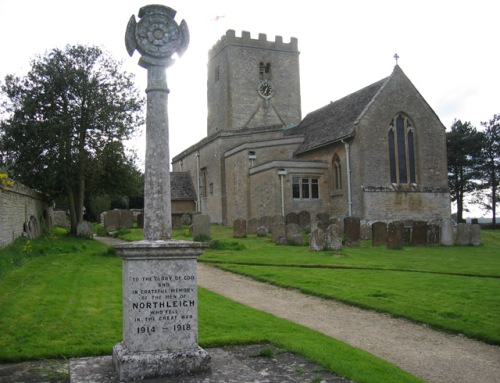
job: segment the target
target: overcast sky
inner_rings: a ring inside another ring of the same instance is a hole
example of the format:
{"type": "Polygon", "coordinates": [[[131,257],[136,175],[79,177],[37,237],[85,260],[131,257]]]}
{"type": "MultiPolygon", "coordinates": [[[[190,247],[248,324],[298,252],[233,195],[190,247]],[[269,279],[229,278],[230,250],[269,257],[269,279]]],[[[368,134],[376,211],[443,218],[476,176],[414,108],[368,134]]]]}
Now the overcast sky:
{"type": "MultiPolygon", "coordinates": [[[[302,116],[389,75],[395,66],[394,54],[398,53],[400,66],[448,129],[455,118],[470,122],[481,129],[480,122],[489,120],[500,111],[500,79],[499,20],[500,2],[492,0],[344,0],[313,0],[294,2],[287,0],[172,0],[167,2],[127,0],[0,0],[0,33],[1,39],[0,78],[3,82],[6,74],[25,74],[33,57],[55,48],[77,43],[97,45],[111,52],[116,59],[124,61],[124,69],[135,73],[137,86],[142,90],[146,88],[146,71],[137,65],[138,53],[129,58],[124,43],[125,28],[131,15],[136,15],[142,6],[153,3],[163,4],[177,10],[176,21],[186,20],[190,30],[191,42],[185,54],[167,72],[169,89],[170,152],[172,157],[206,136],[206,67],[208,50],[230,28],[240,37],[242,31],[249,31],[253,39],[266,32],[269,41],[280,35],[286,43],[293,37],[297,37],[300,53],[302,116]]],[[[144,145],[142,137],[133,142],[142,154],[144,145]]]]}

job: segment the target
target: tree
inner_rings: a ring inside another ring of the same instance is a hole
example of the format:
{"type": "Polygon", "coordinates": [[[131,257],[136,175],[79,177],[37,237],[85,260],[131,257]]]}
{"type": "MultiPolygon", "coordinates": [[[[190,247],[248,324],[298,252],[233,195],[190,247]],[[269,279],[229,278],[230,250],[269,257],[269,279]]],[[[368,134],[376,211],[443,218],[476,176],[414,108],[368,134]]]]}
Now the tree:
{"type": "Polygon", "coordinates": [[[446,133],[447,139],[448,176],[451,200],[457,203],[457,219],[459,222],[463,221],[464,201],[466,195],[472,192],[478,188],[477,180],[479,179],[478,164],[481,154],[483,134],[479,132],[468,122],[463,123],[459,120],[455,120],[451,128],[451,131],[446,133]]]}
{"type": "Polygon", "coordinates": [[[481,176],[480,190],[476,197],[476,202],[488,211],[492,211],[492,227],[496,228],[496,206],[500,200],[500,191],[499,187],[500,181],[500,115],[496,115],[488,122],[482,122],[481,124],[485,129],[483,133],[484,136],[479,168],[481,176]]]}
{"type": "Polygon", "coordinates": [[[138,127],[143,124],[142,110],[144,103],[133,83],[133,75],[122,71],[119,64],[100,48],[76,45],[68,46],[63,50],[55,49],[43,56],[37,56],[31,63],[31,69],[25,77],[7,76],[1,90],[7,97],[7,102],[3,103],[0,116],[8,115],[1,122],[2,146],[12,177],[53,197],[65,195],[70,212],[71,230],[75,234],[77,224],[82,221],[86,186],[90,167],[106,145],[129,138],[138,127]]]}

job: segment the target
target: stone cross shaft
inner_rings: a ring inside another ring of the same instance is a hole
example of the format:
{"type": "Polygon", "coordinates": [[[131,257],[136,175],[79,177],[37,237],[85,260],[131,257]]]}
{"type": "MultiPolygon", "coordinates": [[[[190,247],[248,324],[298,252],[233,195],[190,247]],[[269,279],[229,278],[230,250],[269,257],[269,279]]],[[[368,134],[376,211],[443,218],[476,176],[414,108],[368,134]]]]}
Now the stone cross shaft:
{"type": "Polygon", "coordinates": [[[139,65],[147,69],[148,73],[147,98],[145,176],[144,197],[145,201],[144,212],[144,240],[170,240],[172,231],[171,210],[170,171],[168,109],[167,111],[168,95],[166,69],[175,61],[170,57],[175,53],[182,55],[186,49],[189,42],[189,32],[184,19],[179,26],[174,19],[176,11],[163,5],[149,5],[141,8],[138,15],[140,19],[137,23],[134,16],[130,17],[125,37],[127,51],[131,56],[136,49],[141,55],[139,65]]]}
{"type": "Polygon", "coordinates": [[[167,106],[168,98],[168,92],[165,67],[159,66],[149,66],[148,71],[147,103],[146,134],[145,182],[144,189],[144,238],[150,240],[162,240],[171,238],[171,198],[169,165],[170,161],[169,150],[169,131],[167,106]]]}

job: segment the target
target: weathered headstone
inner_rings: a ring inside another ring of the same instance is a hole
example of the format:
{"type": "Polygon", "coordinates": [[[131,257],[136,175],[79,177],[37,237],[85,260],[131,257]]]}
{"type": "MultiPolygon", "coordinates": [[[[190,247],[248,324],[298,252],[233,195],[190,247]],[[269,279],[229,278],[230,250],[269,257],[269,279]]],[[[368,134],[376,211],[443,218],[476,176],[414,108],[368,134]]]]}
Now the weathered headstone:
{"type": "Polygon", "coordinates": [[[428,226],[427,222],[423,221],[413,221],[412,232],[411,243],[416,246],[426,246],[427,244],[428,226]]]}
{"type": "Polygon", "coordinates": [[[259,220],[256,218],[250,218],[247,223],[247,233],[250,234],[257,234],[257,229],[259,226],[259,220]]]}
{"type": "Polygon", "coordinates": [[[93,228],[91,223],[87,221],[83,221],[79,223],[78,224],[76,230],[77,236],[82,237],[89,238],[93,238],[93,228]]]}
{"type": "MultiPolygon", "coordinates": [[[[210,370],[210,358],[207,352],[198,346],[197,274],[196,261],[203,251],[205,243],[171,240],[172,227],[169,159],[167,102],[169,92],[166,79],[166,68],[174,62],[172,54],[182,55],[189,42],[188,28],[183,20],[179,26],[174,19],[176,11],[163,5],[148,5],[139,10],[139,22],[132,16],[128,22],[125,39],[127,50],[130,55],[137,49],[141,56],[139,64],[147,70],[147,94],[145,179],[144,236],[145,240],[117,245],[117,251],[123,260],[123,341],[113,348],[113,361],[120,381],[142,380],[170,375],[186,375],[210,370]]],[[[194,236],[209,235],[209,217],[196,215],[193,230],[194,236]]]]}
{"type": "Polygon", "coordinates": [[[469,245],[470,241],[470,226],[472,225],[465,223],[459,223],[457,226],[457,235],[456,244],[461,246],[465,246],[469,245]]]}
{"type": "Polygon", "coordinates": [[[233,237],[236,238],[243,238],[247,237],[247,222],[244,218],[239,218],[233,221],[233,237]]]}
{"type": "Polygon", "coordinates": [[[360,239],[365,240],[371,240],[372,238],[372,222],[370,221],[362,220],[360,224],[360,239]]]}
{"type": "Polygon", "coordinates": [[[309,249],[312,251],[320,251],[325,249],[326,247],[326,238],[325,231],[318,227],[312,231],[309,236],[309,249]]]}
{"type": "Polygon", "coordinates": [[[277,244],[283,245],[287,244],[286,230],[286,226],[284,222],[277,222],[273,224],[272,237],[272,241],[277,244]]]}
{"type": "Polygon", "coordinates": [[[256,233],[258,237],[266,237],[268,234],[268,229],[264,226],[260,226],[259,228],[258,226],[256,233]]]}
{"type": "Polygon", "coordinates": [[[297,224],[298,226],[299,221],[299,217],[296,213],[292,212],[290,213],[288,213],[285,217],[285,222],[287,225],[290,224],[297,224]]]}
{"type": "Polygon", "coordinates": [[[119,227],[122,228],[133,228],[134,220],[134,215],[133,211],[129,210],[120,210],[120,222],[119,227]]]}
{"type": "Polygon", "coordinates": [[[478,246],[481,245],[481,228],[479,224],[471,224],[470,231],[470,238],[469,243],[474,246],[478,246]]]}
{"type": "Polygon", "coordinates": [[[372,246],[386,246],[387,244],[387,224],[384,222],[377,221],[379,222],[374,222],[372,225],[372,246]]]}
{"type": "Polygon", "coordinates": [[[269,231],[271,231],[272,227],[273,221],[271,216],[261,216],[259,220],[259,227],[263,226],[264,227],[269,231]]]}
{"type": "Polygon", "coordinates": [[[440,243],[445,246],[452,246],[454,242],[453,237],[453,222],[449,217],[448,219],[444,219],[441,224],[440,235],[440,243]]]}
{"type": "Polygon", "coordinates": [[[439,238],[440,229],[439,225],[433,224],[429,224],[427,230],[427,246],[432,246],[439,245],[440,237],[439,238]]]}
{"type": "Polygon", "coordinates": [[[273,229],[273,225],[277,223],[281,223],[285,224],[285,217],[281,215],[276,215],[272,217],[272,221],[271,230],[273,229]]]}
{"type": "Polygon", "coordinates": [[[341,250],[342,248],[342,232],[340,228],[337,224],[331,224],[327,229],[325,232],[325,245],[326,249],[331,250],[341,250]]]}
{"type": "Polygon", "coordinates": [[[403,221],[395,221],[388,224],[387,241],[387,245],[388,249],[402,249],[404,244],[404,234],[405,226],[403,221]]]}
{"type": "Polygon", "coordinates": [[[139,213],[137,217],[137,227],[140,228],[144,228],[144,215],[143,213],[139,213]]]}
{"type": "Polygon", "coordinates": [[[205,238],[209,238],[210,236],[210,215],[205,215],[199,214],[194,216],[193,221],[193,239],[205,238]]]}
{"type": "Polygon", "coordinates": [[[300,211],[298,215],[298,222],[300,229],[306,231],[306,232],[310,232],[311,228],[311,214],[307,211],[300,211]]]}
{"type": "Polygon", "coordinates": [[[295,223],[291,223],[286,225],[286,237],[288,242],[294,245],[303,245],[304,241],[303,237],[301,233],[299,225],[295,223]]]}
{"type": "Polygon", "coordinates": [[[351,246],[359,246],[360,242],[360,219],[357,217],[345,217],[344,222],[344,229],[345,241],[346,245],[351,246]]]}
{"type": "Polygon", "coordinates": [[[119,210],[110,210],[105,212],[104,217],[104,225],[108,232],[112,232],[118,230],[119,227],[120,229],[121,214],[119,210]]]}

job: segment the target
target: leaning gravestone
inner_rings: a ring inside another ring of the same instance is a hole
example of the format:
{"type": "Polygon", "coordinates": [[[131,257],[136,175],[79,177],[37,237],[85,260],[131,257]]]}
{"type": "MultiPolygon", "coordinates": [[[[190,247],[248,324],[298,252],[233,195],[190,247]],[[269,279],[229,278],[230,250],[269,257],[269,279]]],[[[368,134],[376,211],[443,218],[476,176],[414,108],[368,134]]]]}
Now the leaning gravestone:
{"type": "MultiPolygon", "coordinates": [[[[176,11],[163,5],[147,5],[139,10],[139,22],[132,16],[128,22],[125,39],[127,50],[130,55],[137,49],[141,56],[139,65],[147,69],[147,85],[146,148],[145,175],[144,240],[116,245],[117,251],[123,260],[123,341],[113,347],[113,361],[120,381],[141,380],[171,375],[186,375],[209,370],[211,357],[198,344],[197,259],[203,251],[205,243],[171,240],[172,228],[169,158],[167,101],[169,92],[166,79],[166,68],[173,64],[172,54],[176,53],[180,56],[186,50],[189,40],[188,28],[183,20],[179,26],[174,19],[176,11]]],[[[199,234],[205,234],[210,221],[194,222],[194,229],[199,234]]]]}
{"type": "Polygon", "coordinates": [[[326,247],[326,238],[325,231],[318,227],[312,231],[309,236],[309,249],[312,251],[320,251],[325,249],[326,247]]]}
{"type": "Polygon", "coordinates": [[[395,221],[388,224],[387,241],[387,245],[388,249],[402,249],[404,244],[404,234],[405,226],[403,221],[395,221]]]}
{"type": "Polygon", "coordinates": [[[298,245],[299,246],[304,244],[304,239],[301,233],[299,225],[295,223],[291,223],[286,225],[286,234],[287,242],[288,242],[294,245],[298,245]]]}
{"type": "Polygon", "coordinates": [[[233,237],[236,238],[243,238],[247,237],[247,222],[244,218],[239,218],[233,221],[233,237]]]}
{"type": "Polygon", "coordinates": [[[386,246],[387,244],[387,224],[384,222],[377,221],[379,222],[374,222],[372,225],[372,246],[386,246]]]}

